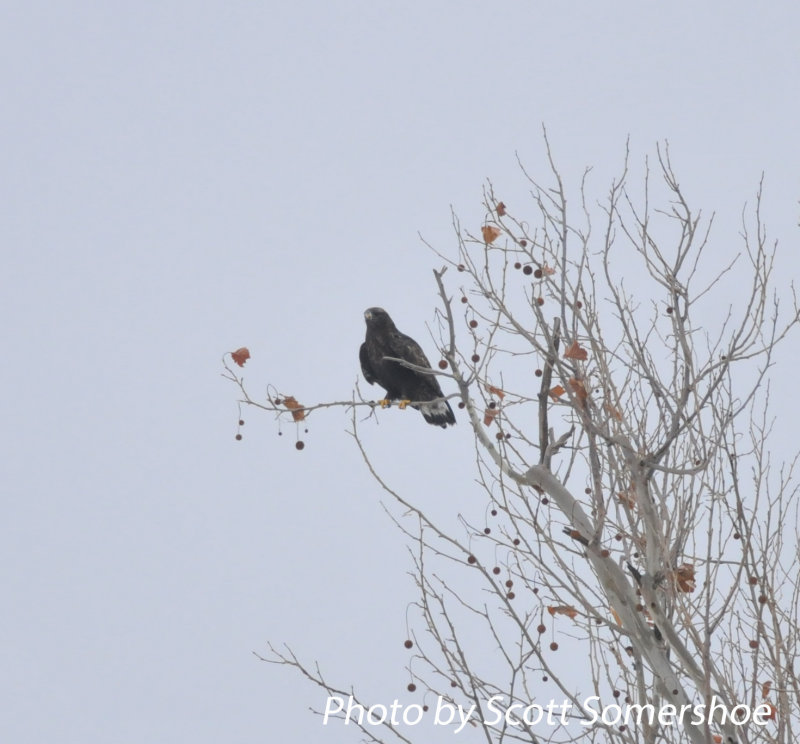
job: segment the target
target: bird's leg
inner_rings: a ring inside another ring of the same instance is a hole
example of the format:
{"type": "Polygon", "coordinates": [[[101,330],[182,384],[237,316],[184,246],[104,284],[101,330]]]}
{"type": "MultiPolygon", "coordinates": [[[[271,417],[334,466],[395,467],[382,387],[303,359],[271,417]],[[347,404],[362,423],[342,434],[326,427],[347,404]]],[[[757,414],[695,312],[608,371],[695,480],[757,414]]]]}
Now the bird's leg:
{"type": "Polygon", "coordinates": [[[411,401],[408,399],[403,399],[398,402],[398,408],[401,410],[405,410],[408,405],[411,401]]]}
{"type": "Polygon", "coordinates": [[[381,408],[383,409],[391,406],[391,400],[387,399],[382,399],[378,401],[378,402],[381,408]]]}

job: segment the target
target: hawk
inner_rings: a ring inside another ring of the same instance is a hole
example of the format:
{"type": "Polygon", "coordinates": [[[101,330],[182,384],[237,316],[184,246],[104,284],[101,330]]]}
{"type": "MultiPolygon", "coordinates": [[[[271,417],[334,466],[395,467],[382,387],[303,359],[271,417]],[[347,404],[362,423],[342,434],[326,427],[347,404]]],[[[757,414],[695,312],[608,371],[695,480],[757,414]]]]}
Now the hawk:
{"type": "Polygon", "coordinates": [[[430,369],[431,365],[418,343],[398,330],[387,312],[381,308],[373,307],[366,310],[364,314],[367,328],[365,341],[360,348],[359,355],[362,373],[369,384],[377,383],[386,390],[385,399],[380,403],[387,406],[391,400],[398,400],[402,409],[409,405],[420,411],[428,423],[446,428],[448,424],[455,424],[455,417],[449,403],[444,397],[436,375],[411,369],[395,361],[389,361],[386,357],[403,360],[418,367],[430,369]]]}

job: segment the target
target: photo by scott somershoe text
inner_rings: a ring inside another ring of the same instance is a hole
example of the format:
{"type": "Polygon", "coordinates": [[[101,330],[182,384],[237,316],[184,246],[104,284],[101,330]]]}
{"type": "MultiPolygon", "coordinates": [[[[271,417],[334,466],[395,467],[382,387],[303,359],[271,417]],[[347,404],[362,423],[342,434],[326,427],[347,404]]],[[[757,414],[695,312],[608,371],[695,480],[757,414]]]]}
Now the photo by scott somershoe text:
{"type": "Polygon", "coordinates": [[[448,726],[453,728],[453,733],[460,733],[467,724],[475,725],[525,727],[531,726],[604,725],[624,724],[634,726],[642,724],[669,726],[690,726],[731,723],[739,727],[749,723],[764,727],[772,717],[770,706],[765,703],[752,707],[742,704],[727,708],[714,695],[708,704],[682,705],[663,704],[657,707],[651,704],[601,705],[599,696],[588,697],[578,706],[567,700],[555,701],[505,704],[505,695],[496,695],[488,698],[479,711],[478,704],[461,706],[438,696],[433,706],[412,703],[404,706],[397,698],[389,704],[374,704],[368,707],[355,702],[352,695],[347,698],[336,696],[328,696],[322,718],[323,726],[335,721],[362,726],[414,726],[425,720],[435,726],[448,726]]]}

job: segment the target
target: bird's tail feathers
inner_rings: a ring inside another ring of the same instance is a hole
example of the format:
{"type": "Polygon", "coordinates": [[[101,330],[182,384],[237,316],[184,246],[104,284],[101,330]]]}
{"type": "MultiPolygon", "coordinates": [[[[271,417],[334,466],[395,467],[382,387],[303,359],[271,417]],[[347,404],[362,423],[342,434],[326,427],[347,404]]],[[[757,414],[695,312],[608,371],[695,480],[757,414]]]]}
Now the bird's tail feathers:
{"type": "Polygon", "coordinates": [[[453,425],[456,423],[455,417],[448,400],[440,399],[429,402],[426,402],[419,405],[419,409],[425,419],[428,423],[446,428],[448,424],[453,425]]]}

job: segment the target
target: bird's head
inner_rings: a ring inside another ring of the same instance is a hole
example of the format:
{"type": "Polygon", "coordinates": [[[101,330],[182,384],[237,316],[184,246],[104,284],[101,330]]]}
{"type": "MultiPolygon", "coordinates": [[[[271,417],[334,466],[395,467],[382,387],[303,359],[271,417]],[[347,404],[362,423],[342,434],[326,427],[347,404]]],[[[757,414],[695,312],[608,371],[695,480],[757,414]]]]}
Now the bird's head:
{"type": "Polygon", "coordinates": [[[379,307],[370,307],[364,313],[364,317],[368,326],[376,327],[393,326],[393,322],[387,312],[383,309],[379,307]]]}

